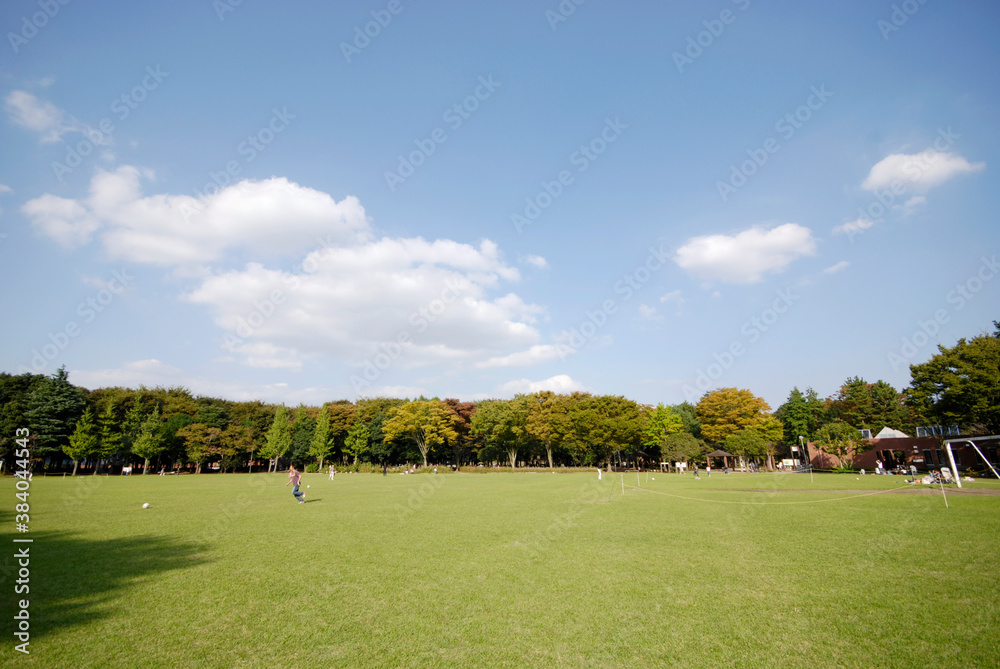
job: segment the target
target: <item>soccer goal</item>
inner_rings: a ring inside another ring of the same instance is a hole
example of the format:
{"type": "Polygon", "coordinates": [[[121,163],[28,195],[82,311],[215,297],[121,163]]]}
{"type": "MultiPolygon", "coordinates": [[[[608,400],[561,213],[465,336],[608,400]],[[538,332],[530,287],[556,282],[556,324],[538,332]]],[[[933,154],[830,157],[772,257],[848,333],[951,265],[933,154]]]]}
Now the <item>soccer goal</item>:
{"type": "MultiPolygon", "coordinates": [[[[980,449],[972,439],[964,438],[957,439],[948,439],[943,442],[945,446],[955,479],[959,488],[963,487],[962,486],[960,473],[956,465],[953,452],[951,447],[952,443],[959,443],[961,442],[970,444],[976,452],[999,480],[1000,475],[980,449]]],[[[980,438],[980,441],[984,440],[1000,439],[1000,435],[994,435],[980,438]]]]}

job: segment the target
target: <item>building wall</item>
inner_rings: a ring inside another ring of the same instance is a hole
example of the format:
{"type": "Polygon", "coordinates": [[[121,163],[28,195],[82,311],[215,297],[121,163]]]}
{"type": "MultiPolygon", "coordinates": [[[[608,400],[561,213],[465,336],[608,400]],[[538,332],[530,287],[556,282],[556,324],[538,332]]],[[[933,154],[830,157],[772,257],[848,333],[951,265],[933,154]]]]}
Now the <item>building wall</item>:
{"type": "MultiPolygon", "coordinates": [[[[897,459],[897,463],[907,467],[914,463],[919,470],[935,469],[944,466],[950,467],[946,451],[942,445],[943,439],[936,437],[912,437],[893,439],[874,439],[870,441],[872,447],[867,451],[856,456],[853,463],[854,470],[874,471],[878,460],[883,459],[887,468],[892,466],[892,458],[889,453],[897,454],[902,452],[902,458],[897,459]]],[[[814,442],[807,443],[809,460],[816,469],[828,469],[840,466],[841,462],[836,456],[823,452],[817,448],[814,442]]],[[[982,463],[972,447],[967,444],[951,444],[957,467],[961,469],[976,466],[982,463]]]]}

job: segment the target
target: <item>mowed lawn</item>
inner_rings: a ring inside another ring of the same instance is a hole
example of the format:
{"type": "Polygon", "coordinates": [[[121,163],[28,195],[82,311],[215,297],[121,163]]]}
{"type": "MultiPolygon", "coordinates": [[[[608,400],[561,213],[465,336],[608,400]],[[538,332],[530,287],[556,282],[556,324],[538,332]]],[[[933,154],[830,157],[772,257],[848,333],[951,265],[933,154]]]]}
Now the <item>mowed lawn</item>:
{"type": "MultiPolygon", "coordinates": [[[[13,537],[32,537],[30,570],[31,655],[13,652],[14,559],[0,558],[5,665],[29,667],[636,667],[996,667],[1000,659],[1000,496],[949,493],[947,509],[939,488],[906,485],[901,477],[773,474],[692,475],[564,473],[452,473],[411,475],[339,474],[333,483],[321,474],[305,475],[307,504],[296,504],[282,474],[35,478],[31,488],[31,532],[14,534],[14,480],[1,481],[4,555],[13,555],[13,537]]],[[[1000,492],[997,482],[975,481],[967,488],[1000,492]]]]}

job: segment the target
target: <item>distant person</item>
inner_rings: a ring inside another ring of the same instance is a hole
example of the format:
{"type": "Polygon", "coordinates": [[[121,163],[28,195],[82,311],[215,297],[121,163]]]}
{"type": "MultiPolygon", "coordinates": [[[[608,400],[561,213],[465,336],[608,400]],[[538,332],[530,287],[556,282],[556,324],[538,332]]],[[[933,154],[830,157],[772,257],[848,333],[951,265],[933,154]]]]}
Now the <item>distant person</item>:
{"type": "Polygon", "coordinates": [[[694,478],[700,479],[699,469],[698,468],[697,464],[695,464],[693,468],[693,474],[694,478]]]}
{"type": "Polygon", "coordinates": [[[711,475],[711,467],[708,463],[706,467],[707,475],[710,479],[711,475]]]}
{"type": "Polygon", "coordinates": [[[285,486],[286,487],[290,484],[294,484],[292,494],[297,499],[299,504],[304,504],[304,493],[300,490],[301,474],[293,465],[290,466],[288,475],[289,479],[285,486]]]}
{"type": "Polygon", "coordinates": [[[333,481],[334,479],[335,481],[335,467],[332,463],[329,467],[329,480],[333,481]]]}

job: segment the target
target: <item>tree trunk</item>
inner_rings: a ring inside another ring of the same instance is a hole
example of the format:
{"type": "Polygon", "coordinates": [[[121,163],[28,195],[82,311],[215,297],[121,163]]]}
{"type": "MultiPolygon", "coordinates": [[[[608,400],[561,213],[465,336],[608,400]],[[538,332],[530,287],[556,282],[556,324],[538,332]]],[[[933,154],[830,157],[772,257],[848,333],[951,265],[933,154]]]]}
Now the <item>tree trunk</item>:
{"type": "Polygon", "coordinates": [[[94,470],[91,475],[97,475],[99,471],[100,462],[101,462],[99,458],[95,463],[94,470]]]}
{"type": "Polygon", "coordinates": [[[547,456],[550,469],[553,469],[553,454],[551,446],[547,443],[546,448],[547,456]]]}
{"type": "Polygon", "coordinates": [[[78,461],[74,459],[74,468],[72,474],[75,477],[77,473],[78,465],[78,461]]]}
{"type": "Polygon", "coordinates": [[[200,462],[199,461],[196,465],[196,469],[195,474],[199,474],[201,473],[201,469],[202,463],[200,462]]]}
{"type": "Polygon", "coordinates": [[[146,458],[144,464],[143,475],[149,474],[148,473],[149,458],[146,458]]]}
{"type": "Polygon", "coordinates": [[[429,448],[423,443],[418,441],[418,448],[423,458],[423,463],[424,467],[428,467],[427,455],[429,448]]]}
{"type": "Polygon", "coordinates": [[[512,471],[516,470],[517,452],[516,448],[513,450],[509,450],[508,453],[512,469],[512,471]]]}

